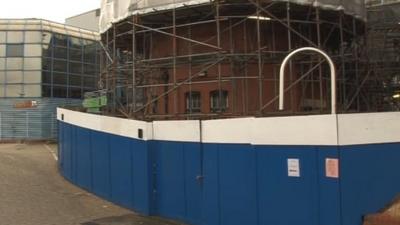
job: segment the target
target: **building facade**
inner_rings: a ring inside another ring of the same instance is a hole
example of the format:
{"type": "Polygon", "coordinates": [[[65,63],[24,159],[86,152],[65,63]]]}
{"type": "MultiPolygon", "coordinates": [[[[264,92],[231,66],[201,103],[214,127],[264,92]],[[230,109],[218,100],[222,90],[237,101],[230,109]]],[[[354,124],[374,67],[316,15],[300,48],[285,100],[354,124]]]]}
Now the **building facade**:
{"type": "Polygon", "coordinates": [[[60,105],[79,104],[84,92],[91,91],[97,89],[98,59],[98,37],[97,33],[44,20],[32,19],[22,19],[20,20],[0,20],[0,140],[17,139],[46,139],[55,137],[56,129],[54,115],[56,107],[60,105]]]}
{"type": "MultiPolygon", "coordinates": [[[[129,1],[109,1],[103,0],[100,22],[102,41],[108,52],[104,57],[104,65],[101,75],[101,81],[110,93],[111,112],[127,116],[149,120],[164,119],[219,118],[249,116],[265,116],[278,113],[277,98],[279,83],[279,68],[285,56],[295,49],[302,47],[316,47],[324,50],[333,58],[338,68],[338,107],[340,111],[362,111],[362,104],[354,104],[359,100],[359,96],[354,97],[354,91],[360,84],[361,72],[358,59],[359,49],[358,41],[363,34],[366,16],[364,2],[354,1],[329,1],[319,4],[309,0],[295,1],[184,1],[139,1],[134,4],[129,1]]],[[[321,63],[319,58],[312,54],[294,59],[292,66],[287,75],[287,113],[323,113],[330,111],[329,69],[326,63],[321,63]]]]}
{"type": "Polygon", "coordinates": [[[98,32],[100,30],[99,29],[100,9],[96,9],[78,15],[67,18],[66,17],[65,24],[68,25],[78,27],[84,29],[98,32]]]}

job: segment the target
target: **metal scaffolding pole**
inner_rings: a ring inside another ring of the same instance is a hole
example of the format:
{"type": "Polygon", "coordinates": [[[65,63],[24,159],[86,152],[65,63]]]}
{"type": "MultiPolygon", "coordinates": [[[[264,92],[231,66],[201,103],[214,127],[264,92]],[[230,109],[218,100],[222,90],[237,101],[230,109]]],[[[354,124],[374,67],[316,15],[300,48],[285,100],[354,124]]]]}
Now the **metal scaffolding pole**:
{"type": "MultiPolygon", "coordinates": [[[[257,41],[258,67],[258,88],[259,93],[258,98],[259,110],[259,114],[262,115],[263,97],[263,88],[262,69],[262,64],[261,45],[261,40],[260,21],[260,10],[257,10],[257,41]]],[[[260,4],[259,0],[257,0],[257,4],[259,5],[260,4]]]]}
{"type": "MultiPolygon", "coordinates": [[[[221,48],[221,43],[220,24],[220,9],[219,0],[217,0],[215,1],[216,7],[215,5],[216,17],[215,15],[216,22],[216,26],[217,42],[217,46],[220,50],[221,48]]],[[[217,67],[218,79],[218,101],[219,113],[222,113],[223,109],[222,108],[222,81],[221,83],[222,77],[222,72],[221,63],[218,63],[217,67]]],[[[217,54],[220,56],[221,55],[221,51],[217,54]]]]}
{"type": "Polygon", "coordinates": [[[136,17],[134,16],[132,16],[132,23],[133,21],[132,28],[132,106],[131,108],[130,115],[134,112],[136,111],[136,65],[135,67],[136,63],[136,29],[135,25],[134,25],[136,21],[135,22],[136,17]]]}
{"type": "MultiPolygon", "coordinates": [[[[172,13],[173,19],[172,17],[173,23],[173,35],[172,39],[173,45],[172,43],[173,53],[173,79],[174,87],[176,87],[177,83],[177,69],[176,71],[177,63],[177,43],[176,36],[177,38],[176,27],[176,8],[174,7],[172,11],[172,13]]],[[[174,106],[174,114],[177,115],[178,113],[178,94],[176,90],[173,94],[173,99],[174,103],[173,108],[174,106]]],[[[175,5],[175,0],[173,1],[175,5]]]]}
{"type": "MultiPolygon", "coordinates": [[[[276,67],[284,56],[294,48],[302,45],[322,48],[330,53],[340,66],[342,73],[342,103],[346,100],[346,91],[348,84],[344,81],[353,74],[348,74],[344,65],[346,58],[358,51],[353,49],[354,53],[345,52],[343,43],[348,42],[350,37],[347,27],[343,27],[345,17],[340,15],[340,20],[333,22],[337,14],[323,14],[325,10],[310,7],[308,11],[308,19],[299,19],[301,15],[295,4],[272,2],[262,5],[262,0],[250,0],[237,3],[216,0],[208,5],[212,7],[212,12],[196,7],[190,14],[191,7],[174,8],[161,12],[154,12],[153,16],[143,15],[134,15],[131,19],[115,24],[105,35],[108,48],[113,50],[111,63],[104,68],[106,87],[112,95],[112,111],[126,114],[125,107],[129,117],[158,118],[184,118],[191,119],[216,115],[220,117],[255,115],[269,115],[274,108],[265,106],[265,102],[269,101],[276,93],[277,80],[276,67]],[[211,88],[219,92],[214,101],[218,101],[218,114],[213,114],[203,105],[201,113],[194,112],[191,104],[194,100],[190,93],[194,91],[207,91],[200,100],[207,102],[204,96],[209,96],[211,88]],[[189,108],[181,107],[184,99],[180,99],[182,90],[189,93],[189,108]],[[339,55],[329,48],[333,43],[337,43],[338,37],[341,46],[339,55]],[[236,11],[229,15],[229,10],[237,10],[241,3],[248,11],[236,11]],[[208,34],[198,35],[198,29],[206,29],[208,25],[208,34]],[[229,108],[225,110],[225,101],[228,101],[225,91],[229,91],[229,108]],[[198,71],[208,72],[208,76],[199,76],[198,71]],[[127,90],[117,97],[117,89],[127,90]],[[132,53],[132,61],[127,60],[126,54],[132,53]],[[287,32],[287,39],[278,39],[287,32]],[[144,95],[139,101],[138,91],[144,95]],[[123,40],[132,40],[132,46],[123,40]],[[157,110],[162,108],[160,104],[164,104],[166,110],[157,110]],[[204,88],[206,84],[210,84],[210,89],[204,88]],[[268,22],[259,18],[270,18],[268,22]],[[215,29],[210,23],[215,23],[215,29]],[[114,39],[108,39],[109,34],[114,39]],[[312,19],[315,11],[315,20],[312,19]],[[166,22],[167,17],[172,18],[166,22]]],[[[324,89],[323,67],[317,57],[311,59],[305,54],[290,62],[290,80],[298,85],[297,74],[303,74],[304,70],[318,65],[316,70],[307,72],[309,79],[301,81],[302,95],[298,94],[292,82],[290,86],[290,101],[292,113],[300,113],[299,103],[306,98],[311,98],[309,103],[317,106],[319,101],[320,114],[324,112],[325,108],[324,89]],[[319,83],[319,100],[317,92],[317,85],[319,83]],[[312,89],[311,97],[307,87],[312,89]],[[318,81],[314,75],[319,73],[318,81]]],[[[357,31],[354,18],[351,34],[355,38],[357,31]]],[[[357,63],[354,70],[361,71],[357,63]]],[[[358,72],[354,72],[357,80],[358,72]]]]}

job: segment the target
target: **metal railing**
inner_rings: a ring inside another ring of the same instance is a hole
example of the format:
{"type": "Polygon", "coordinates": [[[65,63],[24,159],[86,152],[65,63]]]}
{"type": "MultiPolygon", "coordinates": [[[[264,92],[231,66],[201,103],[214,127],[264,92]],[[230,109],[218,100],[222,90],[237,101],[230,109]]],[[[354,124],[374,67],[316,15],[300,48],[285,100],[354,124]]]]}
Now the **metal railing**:
{"type": "Polygon", "coordinates": [[[57,138],[57,123],[56,116],[55,112],[31,111],[17,111],[0,111],[0,141],[11,140],[51,140],[57,138]]]}

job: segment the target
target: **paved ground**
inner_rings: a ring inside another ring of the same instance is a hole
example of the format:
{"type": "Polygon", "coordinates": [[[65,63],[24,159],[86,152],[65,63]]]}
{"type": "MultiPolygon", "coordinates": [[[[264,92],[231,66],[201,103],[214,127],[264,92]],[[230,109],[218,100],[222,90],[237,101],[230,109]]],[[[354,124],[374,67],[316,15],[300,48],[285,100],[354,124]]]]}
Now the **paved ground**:
{"type": "Polygon", "coordinates": [[[0,144],[0,224],[3,225],[177,225],[174,223],[155,218],[142,217],[131,212],[96,197],[74,186],[65,180],[58,174],[56,162],[54,156],[51,152],[55,152],[56,146],[54,145],[47,146],[44,144],[0,144]]]}

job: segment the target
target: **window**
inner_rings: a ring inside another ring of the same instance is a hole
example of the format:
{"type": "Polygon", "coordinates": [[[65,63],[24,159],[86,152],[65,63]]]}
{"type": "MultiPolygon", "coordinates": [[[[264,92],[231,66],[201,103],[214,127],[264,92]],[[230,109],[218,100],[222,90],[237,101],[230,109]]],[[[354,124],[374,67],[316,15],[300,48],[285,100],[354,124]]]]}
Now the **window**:
{"type": "Polygon", "coordinates": [[[67,85],[67,74],[62,73],[58,73],[54,72],[53,75],[53,84],[60,85],[67,85]]]}
{"type": "Polygon", "coordinates": [[[52,57],[52,47],[49,45],[43,45],[42,48],[42,55],[45,57],[52,57]]]}
{"type": "Polygon", "coordinates": [[[220,93],[218,90],[217,90],[210,92],[210,108],[212,112],[222,112],[226,111],[229,105],[228,104],[228,91],[222,90],[220,93]],[[222,104],[219,104],[221,99],[221,101],[222,104]],[[221,92],[221,98],[220,98],[220,94],[221,92]]]}
{"type": "Polygon", "coordinates": [[[24,45],[22,44],[7,44],[6,51],[6,57],[23,57],[24,55],[24,45]]]}
{"type": "Polygon", "coordinates": [[[96,81],[94,77],[84,77],[83,82],[84,87],[96,88],[96,81]]]}
{"type": "Polygon", "coordinates": [[[47,71],[51,71],[52,69],[52,62],[51,58],[43,58],[42,61],[42,69],[47,71]]]}
{"type": "Polygon", "coordinates": [[[42,97],[52,97],[51,94],[51,86],[47,85],[42,85],[42,97]]]}
{"type": "Polygon", "coordinates": [[[82,64],[80,63],[70,62],[69,65],[69,72],[71,73],[78,74],[82,74],[82,64]]]}
{"type": "Polygon", "coordinates": [[[81,82],[82,83],[81,79],[82,81],[82,76],[70,75],[69,78],[69,85],[72,86],[80,86],[78,87],[82,86],[81,82]]]}
{"type": "Polygon", "coordinates": [[[67,59],[68,53],[67,48],[63,47],[54,47],[53,50],[54,58],[63,59],[67,59]]]}
{"type": "Polygon", "coordinates": [[[186,112],[201,112],[201,96],[200,92],[187,92],[185,95],[186,102],[185,100],[186,106],[186,112]]]}
{"type": "Polygon", "coordinates": [[[82,61],[82,57],[83,55],[82,51],[79,49],[70,49],[69,52],[69,59],[73,61],[78,61],[78,62],[82,61]]]}
{"type": "Polygon", "coordinates": [[[82,92],[81,88],[70,88],[69,91],[68,97],[71,98],[80,99],[82,96],[82,92]]]}
{"type": "Polygon", "coordinates": [[[67,88],[62,86],[53,86],[53,97],[58,98],[67,98],[67,88]]]}
{"type": "Polygon", "coordinates": [[[86,75],[94,75],[92,76],[96,75],[96,65],[92,64],[84,64],[84,69],[83,73],[86,75]]]}
{"type": "MultiPolygon", "coordinates": [[[[52,82],[51,76],[51,72],[47,72],[45,70],[42,74],[42,83],[49,84],[53,83],[52,82]]],[[[47,97],[51,97],[49,96],[44,96],[47,97]]]]}
{"type": "Polygon", "coordinates": [[[53,70],[59,72],[67,72],[68,66],[68,65],[67,61],[62,60],[58,60],[54,59],[53,62],[53,70]]]}
{"type": "Polygon", "coordinates": [[[68,45],[68,37],[64,35],[60,34],[53,34],[53,43],[54,45],[67,47],[68,45]]]}

